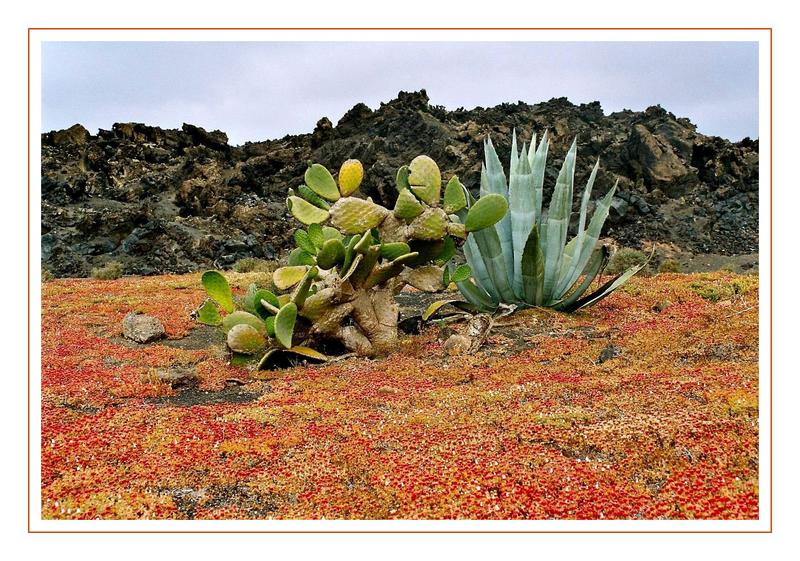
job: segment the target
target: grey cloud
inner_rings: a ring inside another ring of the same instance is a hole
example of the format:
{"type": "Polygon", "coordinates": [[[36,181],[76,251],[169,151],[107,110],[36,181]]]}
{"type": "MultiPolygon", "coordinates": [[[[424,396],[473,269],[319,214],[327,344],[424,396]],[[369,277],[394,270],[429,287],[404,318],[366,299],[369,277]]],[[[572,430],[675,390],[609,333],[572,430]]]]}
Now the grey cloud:
{"type": "Polygon", "coordinates": [[[326,115],[335,122],[359,100],[374,108],[405,90],[427,89],[432,102],[449,108],[487,106],[520,100],[533,103],[564,95],[575,103],[599,100],[607,113],[627,108],[638,111],[656,103],[695,122],[701,132],[733,139],[758,136],[758,48],[756,43],[706,42],[582,42],[343,43],[95,42],[45,43],[43,50],[42,129],[64,128],[79,121],[93,131],[119,121],[138,121],[171,128],[186,122],[227,131],[233,144],[310,131],[319,118],[326,115]]]}

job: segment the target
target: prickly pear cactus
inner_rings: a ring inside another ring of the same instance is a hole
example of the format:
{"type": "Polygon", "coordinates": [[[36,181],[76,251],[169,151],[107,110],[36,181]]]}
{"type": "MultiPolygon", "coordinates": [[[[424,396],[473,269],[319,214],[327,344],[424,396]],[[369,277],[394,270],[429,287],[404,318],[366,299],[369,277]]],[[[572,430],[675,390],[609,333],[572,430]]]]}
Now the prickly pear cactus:
{"type": "MultiPolygon", "coordinates": [[[[220,325],[219,306],[226,312],[220,323],[228,334],[228,346],[236,354],[252,354],[267,348],[258,368],[268,368],[277,351],[294,353],[302,359],[325,360],[325,356],[309,347],[328,348],[331,341],[348,351],[367,356],[385,353],[396,344],[399,309],[393,297],[406,283],[428,290],[440,289],[443,277],[441,265],[452,257],[455,245],[453,237],[464,238],[474,225],[464,226],[454,214],[465,206],[469,195],[456,176],[446,184],[443,202],[441,173],[435,162],[427,156],[419,156],[397,173],[398,198],[393,210],[354,195],[364,178],[364,167],[357,159],[343,162],[336,178],[322,164],[310,163],[304,177],[305,184],[290,192],[287,201],[288,210],[305,228],[297,228],[294,235],[297,247],[290,253],[288,265],[273,272],[273,285],[284,294],[277,295],[252,285],[242,299],[235,299],[221,274],[208,271],[203,281],[211,297],[198,311],[198,321],[220,325]]],[[[478,226],[490,220],[477,220],[478,226]]]]}

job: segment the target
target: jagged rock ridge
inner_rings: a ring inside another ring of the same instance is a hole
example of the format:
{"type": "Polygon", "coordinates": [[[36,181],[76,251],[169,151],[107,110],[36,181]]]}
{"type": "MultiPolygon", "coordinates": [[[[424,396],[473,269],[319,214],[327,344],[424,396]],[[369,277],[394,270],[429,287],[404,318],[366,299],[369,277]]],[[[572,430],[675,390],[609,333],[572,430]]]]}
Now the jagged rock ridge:
{"type": "Polygon", "coordinates": [[[736,143],[698,133],[694,124],[655,105],[642,112],[624,111],[605,115],[598,102],[575,106],[563,97],[534,105],[521,102],[486,108],[449,110],[430,104],[425,92],[404,93],[375,110],[358,103],[334,125],[322,117],[312,133],[231,147],[225,134],[186,124],[179,130],[167,130],[135,123],[119,123],[93,137],[82,125],[42,134],[42,265],[57,276],[86,276],[93,267],[113,259],[123,263],[127,274],[185,272],[214,266],[225,267],[245,256],[274,258],[288,249],[294,226],[283,205],[287,188],[299,185],[309,159],[336,169],[348,157],[362,160],[367,174],[361,191],[390,206],[394,197],[395,169],[423,152],[437,160],[446,178],[455,172],[469,188],[477,191],[484,135],[491,134],[502,160],[507,161],[512,128],[527,142],[532,128],[539,134],[549,128],[553,142],[545,186],[551,190],[564,153],[575,134],[579,143],[576,185],[584,184],[597,156],[602,159],[594,196],[600,196],[619,178],[620,184],[605,234],[628,246],[657,240],[694,253],[742,254],[758,251],[758,140],[745,139],[736,143]]]}

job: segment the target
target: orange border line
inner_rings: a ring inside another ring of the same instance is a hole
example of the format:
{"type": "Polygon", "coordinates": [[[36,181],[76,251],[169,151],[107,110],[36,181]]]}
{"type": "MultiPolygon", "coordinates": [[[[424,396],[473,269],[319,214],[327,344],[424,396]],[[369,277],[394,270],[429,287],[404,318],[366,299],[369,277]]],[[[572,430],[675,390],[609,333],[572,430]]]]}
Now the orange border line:
{"type": "Polygon", "coordinates": [[[27,207],[28,211],[27,232],[28,292],[27,297],[28,334],[27,345],[28,394],[27,461],[27,533],[32,534],[183,534],[206,533],[210,534],[229,533],[252,534],[256,533],[273,534],[387,534],[563,534],[771,534],[773,530],[773,297],[773,177],[773,27],[552,27],[548,28],[534,27],[292,27],[187,27],[183,28],[161,27],[28,27],[27,32],[27,121],[28,127],[27,168],[27,207]],[[30,205],[31,179],[31,77],[30,48],[32,31],[411,31],[646,31],[769,31],[769,96],[770,180],[769,191],[770,243],[769,290],[769,340],[770,418],[769,530],[547,530],[309,530],[86,530],[72,531],[31,529],[30,487],[31,483],[30,466],[30,412],[31,408],[30,373],[30,280],[30,226],[31,222],[30,205]]]}

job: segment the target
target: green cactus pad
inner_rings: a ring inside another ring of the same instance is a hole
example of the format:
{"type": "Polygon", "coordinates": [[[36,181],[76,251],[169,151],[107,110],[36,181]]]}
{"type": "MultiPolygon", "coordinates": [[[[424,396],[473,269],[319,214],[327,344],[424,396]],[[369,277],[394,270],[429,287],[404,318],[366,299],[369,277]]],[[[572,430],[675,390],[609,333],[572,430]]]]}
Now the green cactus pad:
{"type": "Polygon", "coordinates": [[[460,238],[465,239],[467,234],[465,225],[460,223],[452,222],[447,223],[447,232],[452,236],[460,238]]]}
{"type": "Polygon", "coordinates": [[[254,314],[264,319],[270,315],[270,310],[262,304],[262,300],[267,302],[273,307],[278,308],[279,304],[276,296],[271,291],[264,289],[259,289],[253,284],[248,289],[243,300],[243,306],[245,310],[254,314]]]}
{"type": "Polygon", "coordinates": [[[296,306],[301,307],[310,293],[311,286],[314,280],[318,275],[319,270],[316,266],[309,268],[300,283],[296,287],[292,293],[290,299],[296,306]]]}
{"type": "Polygon", "coordinates": [[[354,247],[354,251],[358,253],[365,254],[367,253],[374,240],[371,232],[367,231],[358,240],[354,247]]]}
{"type": "MultiPolygon", "coordinates": [[[[298,193],[300,197],[301,197],[313,205],[321,208],[327,210],[330,208],[330,203],[318,195],[307,186],[302,183],[298,188],[298,193]]],[[[290,195],[294,193],[290,193],[290,195]]]]}
{"type": "Polygon", "coordinates": [[[410,189],[410,185],[408,180],[410,172],[409,168],[406,164],[398,169],[396,176],[396,187],[399,192],[402,192],[403,190],[410,189]]]}
{"type": "Polygon", "coordinates": [[[289,266],[285,267],[282,267],[274,271],[273,276],[273,282],[278,290],[285,290],[294,286],[300,282],[306,274],[309,269],[309,266],[289,266]]]}
{"type": "Polygon", "coordinates": [[[315,257],[302,249],[298,247],[291,251],[288,257],[287,261],[289,266],[295,266],[306,265],[311,266],[315,264],[315,257]]]}
{"type": "Polygon", "coordinates": [[[308,236],[315,249],[315,254],[321,248],[325,240],[322,226],[319,224],[313,224],[308,226],[308,236]]]}
{"type": "Polygon", "coordinates": [[[326,241],[325,241],[317,256],[317,265],[323,269],[329,269],[343,262],[345,254],[345,248],[341,241],[336,239],[331,239],[326,241]]]}
{"type": "Polygon", "coordinates": [[[217,326],[222,323],[222,319],[216,306],[212,300],[208,299],[197,309],[197,321],[206,325],[217,326]]]}
{"type": "Polygon", "coordinates": [[[465,281],[471,277],[471,267],[467,264],[462,264],[456,268],[453,272],[450,277],[451,282],[457,283],[465,281]]]}
{"type": "Polygon", "coordinates": [[[396,217],[409,221],[412,220],[424,212],[424,205],[414,196],[410,190],[405,189],[400,192],[396,201],[394,209],[394,213],[396,217]]]}
{"type": "Polygon", "coordinates": [[[275,317],[275,336],[279,343],[286,348],[291,348],[293,332],[297,316],[298,307],[292,301],[283,306],[275,317]]]}
{"type": "Polygon", "coordinates": [[[209,295],[222,309],[229,313],[234,311],[234,306],[231,289],[227,281],[223,275],[217,271],[206,271],[201,278],[201,282],[209,295]]]}
{"type": "Polygon", "coordinates": [[[441,239],[435,240],[422,240],[410,239],[409,244],[411,251],[418,254],[417,258],[412,261],[407,265],[410,267],[416,267],[430,262],[437,258],[442,253],[445,248],[446,244],[445,240],[441,239]]]}
{"type": "Polygon", "coordinates": [[[259,331],[249,324],[236,324],[228,331],[227,338],[227,345],[233,352],[249,355],[256,354],[265,348],[267,342],[265,337],[259,331]]]}
{"type": "MultiPolygon", "coordinates": [[[[293,236],[297,247],[309,254],[315,255],[317,253],[317,249],[315,245],[309,237],[309,233],[301,229],[296,229],[293,236]]],[[[319,227],[316,223],[315,225],[319,227]]]]}
{"type": "Polygon", "coordinates": [[[508,210],[508,203],[506,199],[503,195],[494,193],[482,196],[468,211],[464,224],[467,232],[475,232],[492,226],[501,220],[508,210]]]}
{"type": "Polygon", "coordinates": [[[380,250],[380,254],[383,259],[390,261],[392,261],[403,255],[410,253],[410,249],[409,245],[403,242],[395,242],[393,243],[387,243],[381,244],[380,250]]]}
{"type": "Polygon", "coordinates": [[[362,163],[356,159],[349,159],[343,163],[340,169],[338,178],[339,182],[339,190],[341,195],[345,197],[350,195],[357,190],[363,180],[364,172],[362,163]]]}
{"type": "Polygon", "coordinates": [[[340,197],[340,192],[332,175],[325,166],[318,164],[312,164],[307,169],[304,176],[305,182],[308,187],[320,196],[330,201],[337,201],[340,197]]]}
{"type": "Polygon", "coordinates": [[[452,237],[449,236],[444,239],[444,244],[441,251],[435,258],[435,262],[439,265],[444,265],[452,259],[455,254],[455,243],[452,237]]]}
{"type": "Polygon", "coordinates": [[[348,242],[345,246],[345,253],[343,262],[341,268],[341,272],[348,271],[356,252],[355,251],[355,247],[358,243],[360,238],[357,236],[350,237],[348,242]]]}
{"type": "Polygon", "coordinates": [[[443,238],[447,232],[447,216],[442,209],[436,208],[428,208],[419,216],[410,223],[408,231],[411,238],[423,240],[434,240],[443,238]]]}
{"type": "Polygon", "coordinates": [[[271,337],[275,337],[275,316],[268,316],[264,322],[267,330],[267,334],[271,337]]]}
{"type": "Polygon", "coordinates": [[[339,199],[332,207],[330,213],[332,224],[342,232],[346,234],[355,234],[362,233],[378,226],[383,220],[389,211],[383,207],[368,200],[351,197],[339,199]]]}
{"type": "Polygon", "coordinates": [[[425,155],[420,155],[413,159],[409,166],[409,172],[408,181],[414,194],[421,200],[430,205],[438,204],[440,196],[441,182],[441,174],[438,166],[433,159],[425,155]]]}
{"type": "Polygon", "coordinates": [[[336,239],[344,243],[344,236],[335,228],[328,226],[322,226],[323,242],[332,239],[336,239]]]}
{"type": "Polygon", "coordinates": [[[403,270],[404,266],[414,260],[419,255],[415,253],[408,253],[399,256],[391,262],[382,264],[374,267],[364,282],[363,287],[368,289],[386,281],[400,274],[403,270]]]}
{"type": "Polygon", "coordinates": [[[313,205],[301,197],[295,196],[289,196],[287,199],[287,206],[292,215],[299,221],[307,225],[315,223],[321,223],[325,221],[329,218],[329,212],[325,210],[313,205]]]}
{"type": "Polygon", "coordinates": [[[263,320],[256,316],[248,312],[242,310],[238,310],[224,317],[222,324],[223,331],[228,332],[236,325],[244,324],[249,325],[257,330],[262,335],[266,335],[266,326],[263,320]]]}
{"type": "Polygon", "coordinates": [[[467,203],[465,188],[460,182],[457,176],[453,176],[447,184],[445,188],[443,203],[444,211],[448,214],[453,214],[466,207],[467,203]]]}
{"type": "Polygon", "coordinates": [[[380,246],[374,245],[369,247],[368,251],[364,254],[362,259],[350,276],[350,282],[355,286],[363,283],[375,266],[380,256],[380,246]]]}

